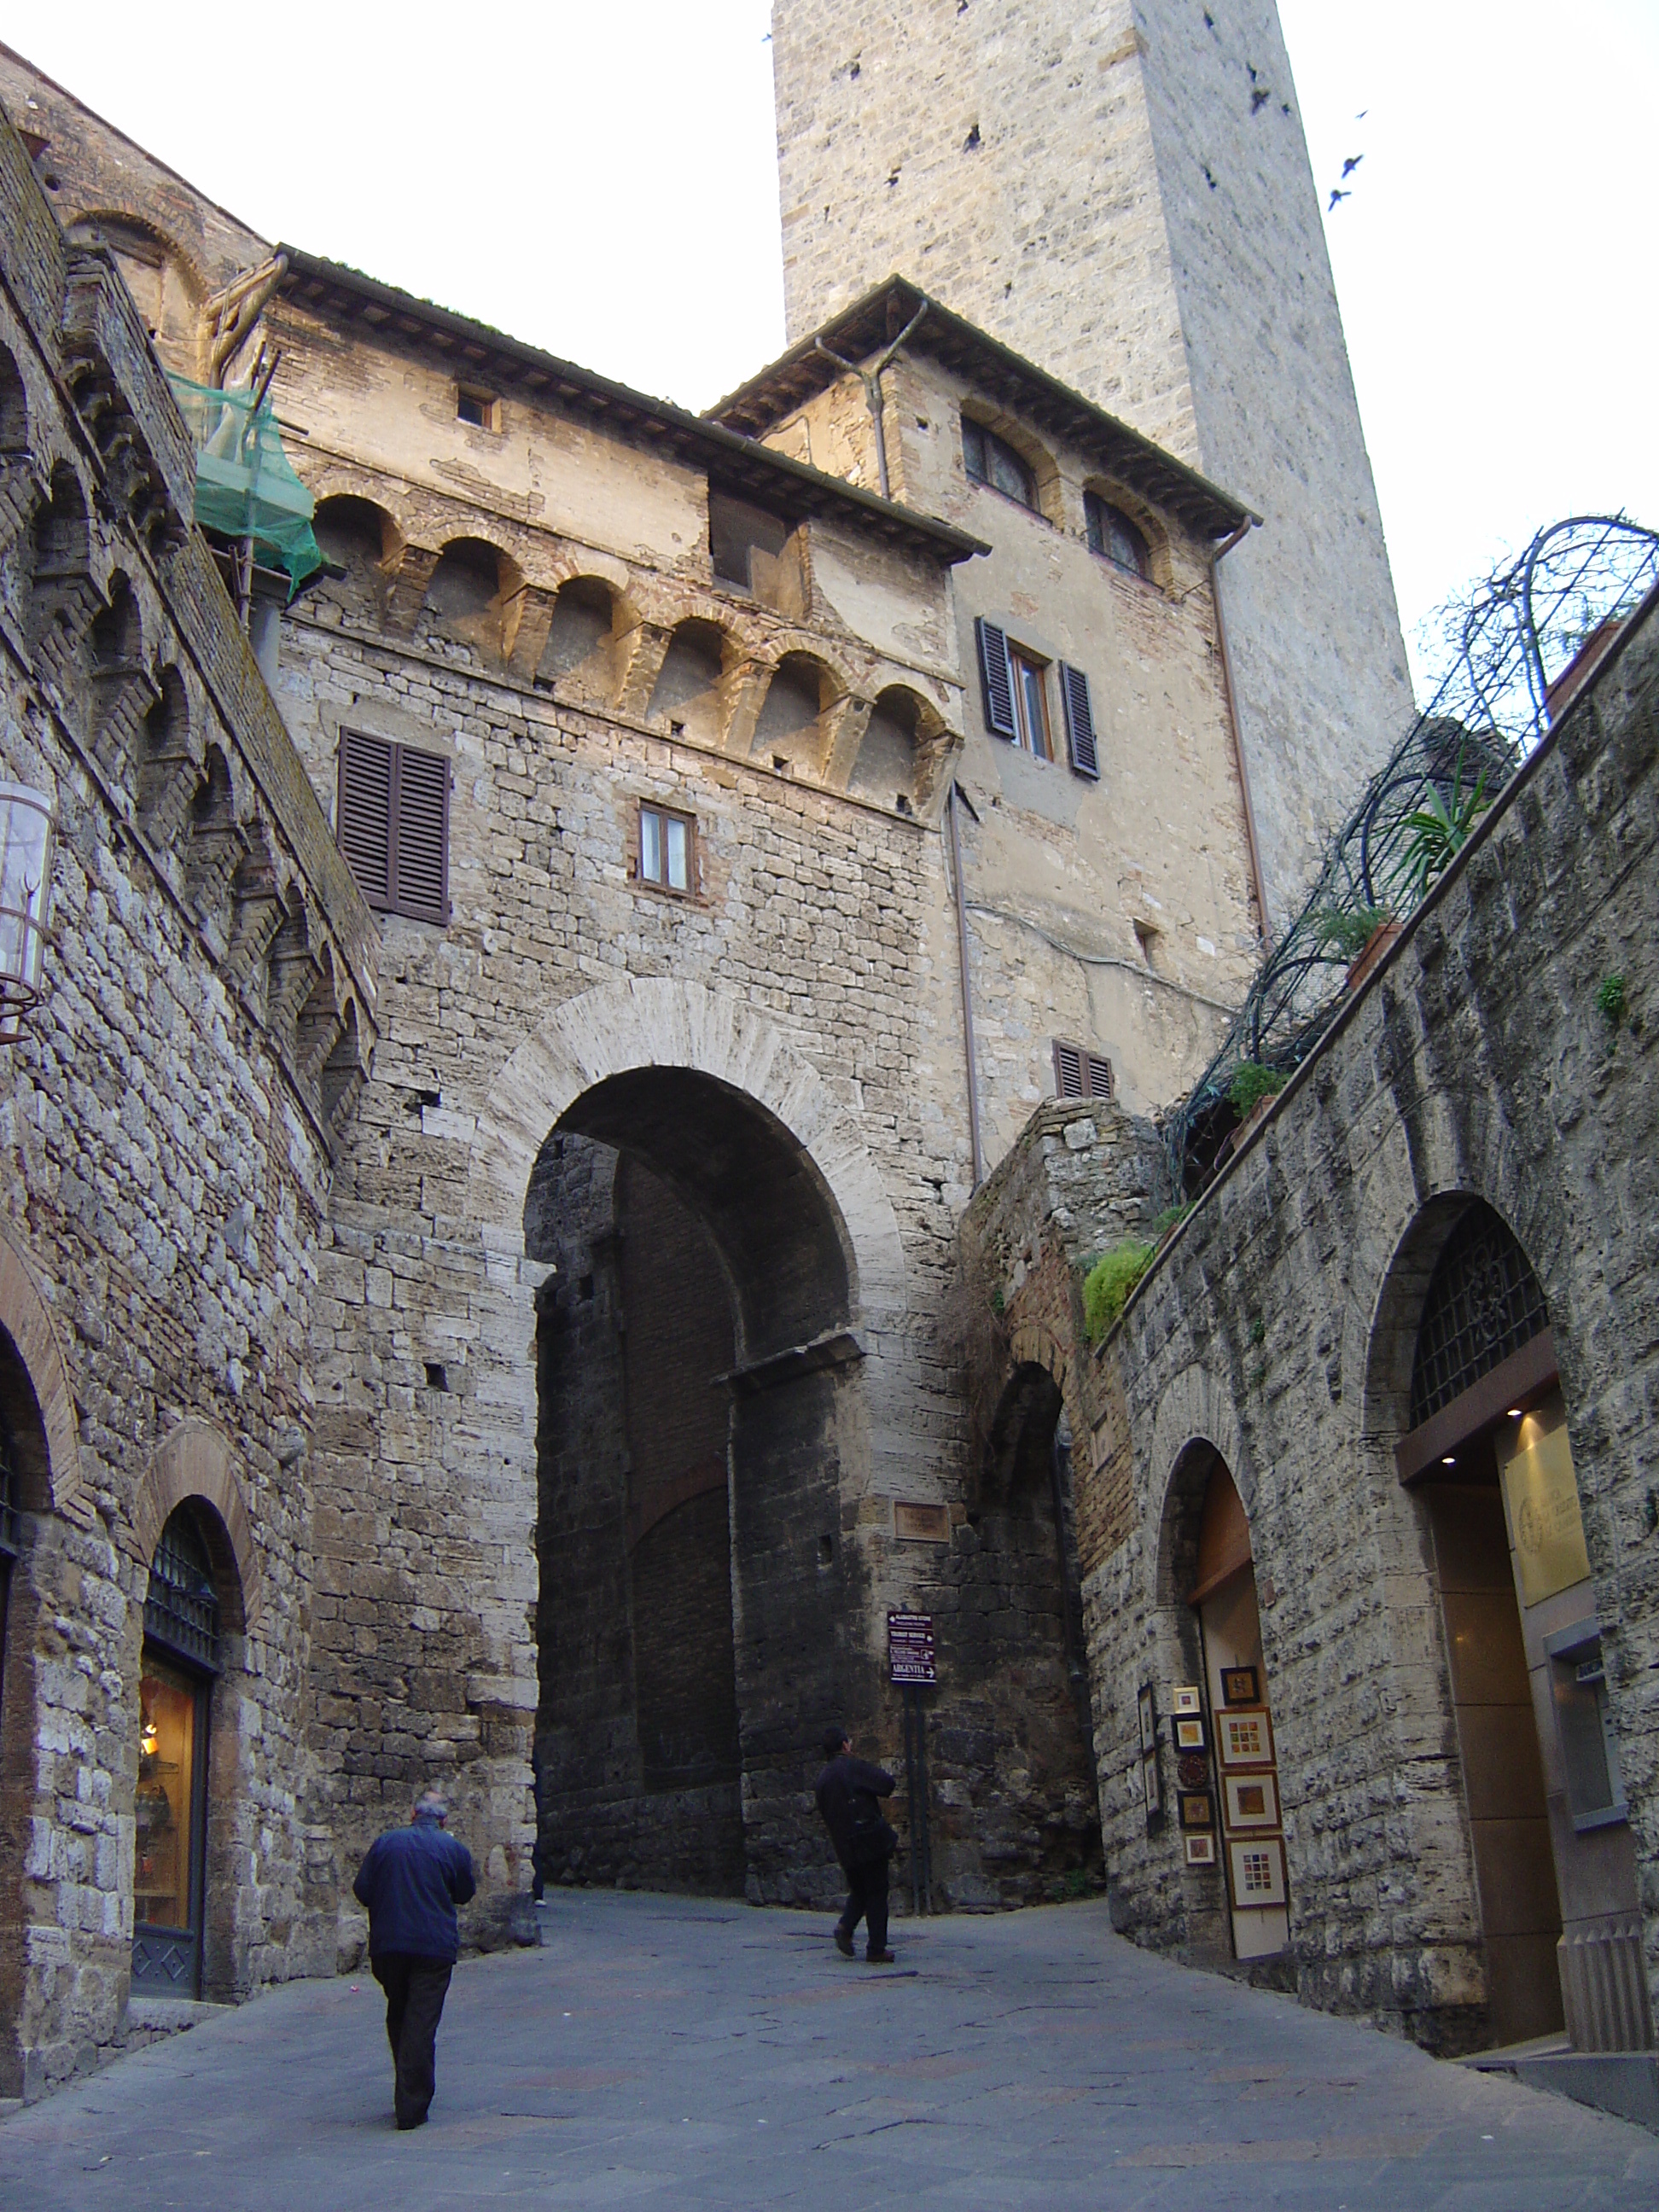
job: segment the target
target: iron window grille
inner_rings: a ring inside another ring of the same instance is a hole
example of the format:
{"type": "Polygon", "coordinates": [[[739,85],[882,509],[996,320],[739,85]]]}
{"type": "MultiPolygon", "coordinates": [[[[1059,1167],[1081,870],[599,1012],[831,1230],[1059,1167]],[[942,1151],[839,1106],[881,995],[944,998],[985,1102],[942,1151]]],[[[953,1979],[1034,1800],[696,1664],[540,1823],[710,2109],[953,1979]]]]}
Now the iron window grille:
{"type": "Polygon", "coordinates": [[[1072,1041],[1056,1039],[1052,1042],[1057,1098],[1065,1099],[1091,1098],[1108,1102],[1114,1097],[1114,1078],[1110,1060],[1072,1041]]]}
{"type": "Polygon", "coordinates": [[[1412,1425],[1419,1426],[1548,1327],[1548,1314],[1541,1290],[1522,1248],[1498,1217],[1483,1204],[1475,1203],[1460,1218],[1440,1256],[1431,1280],[1418,1333],[1412,1388],[1412,1425]]]}
{"type": "Polygon", "coordinates": [[[176,1508],[164,1528],[153,1560],[144,1607],[144,1632],[149,1638],[204,1669],[217,1672],[220,1662],[221,1610],[206,1547],[185,1507],[176,1508]]]}
{"type": "Polygon", "coordinates": [[[444,927],[448,923],[447,859],[451,774],[448,757],[403,745],[349,729],[340,733],[337,841],[370,908],[444,927]]]}

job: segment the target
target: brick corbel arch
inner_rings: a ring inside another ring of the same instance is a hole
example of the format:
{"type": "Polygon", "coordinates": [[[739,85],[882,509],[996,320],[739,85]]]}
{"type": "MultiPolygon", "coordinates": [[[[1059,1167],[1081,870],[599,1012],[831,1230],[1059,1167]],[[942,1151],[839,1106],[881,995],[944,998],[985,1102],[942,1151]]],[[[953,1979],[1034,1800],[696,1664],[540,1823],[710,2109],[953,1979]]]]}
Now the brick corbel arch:
{"type": "Polygon", "coordinates": [[[67,1370],[52,1320],[27,1261],[5,1230],[0,1227],[0,1320],[26,1370],[39,1413],[47,1455],[46,1488],[52,1510],[85,1525],[91,1518],[90,1506],[83,1497],[77,1414],[67,1370]]]}
{"type": "Polygon", "coordinates": [[[252,1631],[263,1606],[263,1577],[249,1515],[228,1439],[216,1426],[198,1419],[188,1418],[169,1433],[155,1453],[134,1498],[131,1518],[133,1555],[148,1569],[167,1519],[177,1506],[189,1498],[200,1498],[214,1508],[232,1553],[241,1618],[234,1619],[234,1607],[227,1607],[227,1626],[252,1631]]]}

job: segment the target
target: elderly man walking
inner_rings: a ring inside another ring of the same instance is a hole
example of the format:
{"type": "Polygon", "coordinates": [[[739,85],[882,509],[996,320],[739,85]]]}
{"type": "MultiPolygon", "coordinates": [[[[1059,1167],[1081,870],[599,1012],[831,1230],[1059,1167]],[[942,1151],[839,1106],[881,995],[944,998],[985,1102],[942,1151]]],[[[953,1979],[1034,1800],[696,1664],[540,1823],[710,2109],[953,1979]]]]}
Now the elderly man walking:
{"type": "Polygon", "coordinates": [[[434,2090],[435,2036],[459,1944],[456,1907],[474,1896],[476,1881],[471,1854],[445,1830],[448,1805],[440,1791],[428,1789],[416,1803],[410,1825],[385,1832],[369,1848],[354,1884],[354,1894],[368,1911],[371,1969],[387,1996],[386,2029],[395,2067],[394,2115],[399,2130],[424,2124],[434,2090]]]}
{"type": "Polygon", "coordinates": [[[896,1784],[892,1774],[853,1755],[851,1741],[841,1726],[832,1725],[824,1730],[822,1747],[827,1762],[816,1784],[816,1802],[850,1887],[847,1903],[834,1930],[835,1943],[844,1957],[854,1956],[854,1936],[860,1918],[866,1924],[866,1960],[873,1965],[895,1962],[887,1947],[889,1862],[897,1842],[896,1833],[881,1814],[878,1799],[891,1795],[896,1784]]]}

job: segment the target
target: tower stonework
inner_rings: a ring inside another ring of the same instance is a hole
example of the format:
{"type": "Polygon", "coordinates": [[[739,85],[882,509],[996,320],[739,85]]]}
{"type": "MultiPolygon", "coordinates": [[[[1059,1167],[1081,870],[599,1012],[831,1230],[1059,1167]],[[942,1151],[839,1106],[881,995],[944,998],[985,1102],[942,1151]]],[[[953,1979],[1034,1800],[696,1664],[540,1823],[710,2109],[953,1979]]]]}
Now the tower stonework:
{"type": "Polygon", "coordinates": [[[791,342],[895,271],[1204,471],[1262,517],[1222,571],[1239,715],[1273,920],[1282,924],[1316,870],[1325,842],[1413,710],[1398,611],[1289,62],[1273,0],[1051,0],[1041,11],[1006,0],[775,0],[774,52],[787,305],[791,342]]]}

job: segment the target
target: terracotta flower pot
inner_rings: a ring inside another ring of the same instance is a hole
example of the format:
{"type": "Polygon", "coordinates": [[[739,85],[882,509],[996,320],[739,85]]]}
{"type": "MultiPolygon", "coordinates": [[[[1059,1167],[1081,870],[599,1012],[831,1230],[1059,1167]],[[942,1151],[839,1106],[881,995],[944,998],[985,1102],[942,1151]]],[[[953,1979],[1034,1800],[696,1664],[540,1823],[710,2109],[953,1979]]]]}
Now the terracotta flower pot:
{"type": "Polygon", "coordinates": [[[1372,932],[1361,951],[1349,969],[1346,987],[1349,991],[1358,990],[1401,935],[1403,925],[1396,919],[1388,918],[1379,923],[1372,932]]]}

